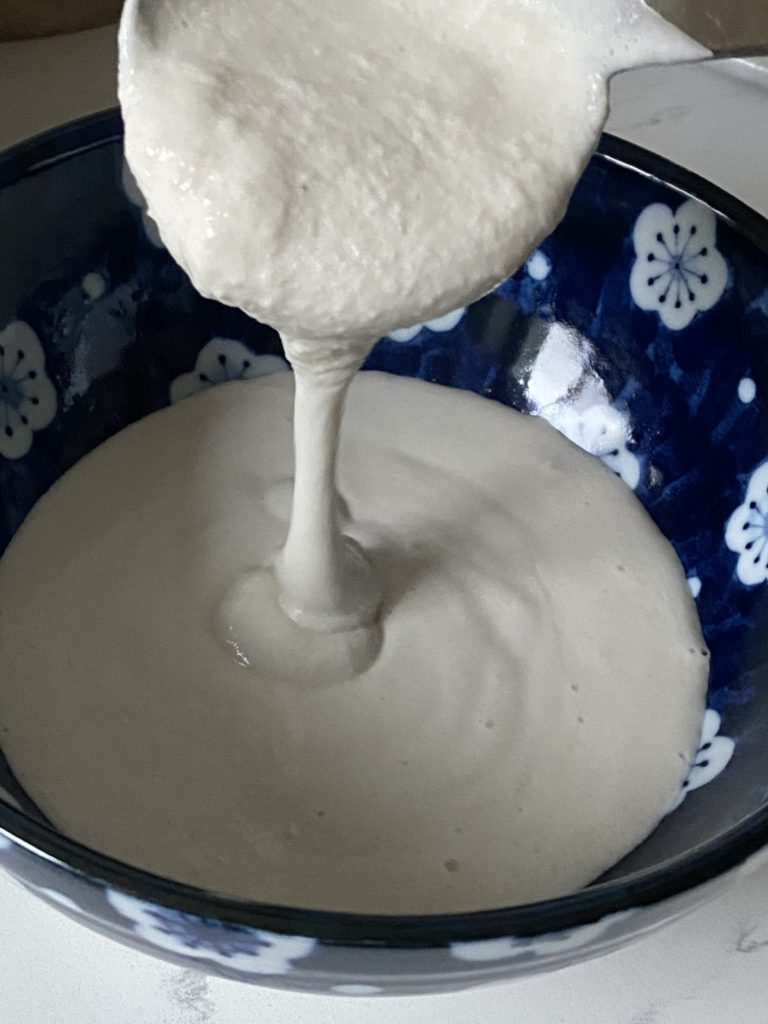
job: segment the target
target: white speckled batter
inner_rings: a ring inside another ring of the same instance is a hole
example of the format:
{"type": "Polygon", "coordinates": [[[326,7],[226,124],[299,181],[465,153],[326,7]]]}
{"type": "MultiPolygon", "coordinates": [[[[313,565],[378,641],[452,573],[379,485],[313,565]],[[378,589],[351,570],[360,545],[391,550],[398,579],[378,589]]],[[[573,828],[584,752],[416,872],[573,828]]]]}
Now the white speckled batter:
{"type": "Polygon", "coordinates": [[[294,339],[358,339],[363,351],[389,330],[425,321],[477,298],[515,271],[561,218],[571,192],[597,142],[607,111],[607,76],[617,68],[651,60],[692,58],[706,51],[653,14],[638,0],[277,0],[128,0],[121,32],[120,97],[125,118],[127,156],[165,242],[203,294],[245,309],[294,339]]]}

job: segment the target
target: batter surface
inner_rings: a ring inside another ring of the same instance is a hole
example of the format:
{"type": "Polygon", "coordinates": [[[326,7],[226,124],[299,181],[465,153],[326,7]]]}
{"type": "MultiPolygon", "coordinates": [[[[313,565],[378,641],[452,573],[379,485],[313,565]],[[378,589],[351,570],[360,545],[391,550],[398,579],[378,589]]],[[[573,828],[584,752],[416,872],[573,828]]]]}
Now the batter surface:
{"type": "Polygon", "coordinates": [[[376,650],[356,664],[353,632],[324,634],[302,629],[278,612],[277,602],[250,605],[250,632],[230,628],[249,578],[274,560],[286,538],[291,501],[293,376],[286,374],[214,388],[129,427],[78,464],[37,505],[0,562],[3,747],[27,791],[65,833],[133,864],[217,891],[295,906],[382,913],[475,910],[563,894],[587,884],[647,836],[679,791],[699,736],[708,664],[693,601],[675,554],[630,491],[602,465],[545,424],[470,394],[368,372],[353,382],[341,442],[339,477],[345,531],[365,549],[382,591],[376,650]]]}

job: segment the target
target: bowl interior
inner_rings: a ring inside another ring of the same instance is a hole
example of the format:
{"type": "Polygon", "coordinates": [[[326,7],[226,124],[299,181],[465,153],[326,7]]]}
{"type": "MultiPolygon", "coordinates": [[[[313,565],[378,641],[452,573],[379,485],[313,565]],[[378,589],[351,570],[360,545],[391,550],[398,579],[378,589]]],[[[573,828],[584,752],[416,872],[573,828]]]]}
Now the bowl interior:
{"type": "MultiPolygon", "coordinates": [[[[516,276],[471,308],[381,340],[366,366],[459,387],[546,418],[622,476],[675,546],[689,577],[713,659],[707,728],[686,799],[644,845],[608,875],[614,879],[659,866],[718,837],[768,805],[768,667],[766,663],[768,484],[760,467],[768,451],[765,393],[768,386],[768,229],[756,215],[664,162],[608,138],[585,174],[562,225],[516,276]]],[[[1,553],[35,502],[75,461],[122,427],[189,393],[235,377],[284,369],[278,335],[241,313],[201,298],[163,247],[124,166],[119,117],[108,113],[0,157],[0,387],[0,536],[1,553]],[[31,378],[19,376],[19,352],[33,369],[31,378]]],[[[7,766],[0,761],[0,782],[34,815],[7,766]]],[[[625,751],[639,763],[644,750],[625,751]]]]}

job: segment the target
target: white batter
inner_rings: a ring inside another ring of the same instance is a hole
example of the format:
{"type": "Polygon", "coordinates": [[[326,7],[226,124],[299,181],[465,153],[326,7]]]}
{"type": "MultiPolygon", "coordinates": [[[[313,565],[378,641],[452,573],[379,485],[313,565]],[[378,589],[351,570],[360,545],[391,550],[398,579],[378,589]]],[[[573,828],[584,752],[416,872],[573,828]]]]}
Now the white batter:
{"type": "Polygon", "coordinates": [[[0,691],[4,746],[23,784],[58,826],[92,846],[167,876],[248,898],[367,913],[469,910],[563,894],[588,882],[645,838],[675,798],[696,747],[707,677],[707,654],[680,565],[633,496],[604,469],[544,425],[467,395],[374,375],[355,382],[341,452],[342,501],[336,489],[336,455],[346,394],[355,371],[378,335],[477,298],[512,271],[557,221],[604,123],[606,74],[625,63],[702,52],[633,0],[324,0],[129,0],[121,33],[121,86],[128,156],[166,243],[203,293],[243,308],[280,328],[295,372],[295,466],[291,460],[292,379],[227,386],[134,426],[84,460],[39,504],[0,563],[2,677],[0,691]]]}
{"type": "Polygon", "coordinates": [[[128,0],[121,30],[120,94],[125,120],[126,154],[167,246],[202,293],[246,310],[293,339],[313,339],[313,359],[342,336],[364,356],[372,341],[394,329],[425,321],[476,299],[513,273],[558,221],[605,124],[608,73],[649,60],[692,59],[706,52],[636,0],[128,0]]]}
{"type": "Polygon", "coordinates": [[[334,661],[336,636],[315,635],[317,672],[293,673],[307,633],[287,620],[274,632],[276,613],[257,606],[251,635],[236,638],[263,658],[246,670],[219,642],[220,614],[242,574],[269,561],[285,539],[290,506],[292,375],[215,387],[130,427],[81,462],[39,503],[0,562],[3,747],[28,791],[63,830],[88,844],[164,875],[242,896],[298,906],[381,913],[472,910],[562,894],[586,884],[644,838],[677,795],[699,738],[708,663],[692,600],[676,556],[628,489],[599,462],[572,445],[548,425],[475,396],[388,375],[361,374],[352,386],[340,453],[340,486],[348,507],[347,529],[368,552],[383,592],[380,652],[366,672],[345,674],[334,661]]]}

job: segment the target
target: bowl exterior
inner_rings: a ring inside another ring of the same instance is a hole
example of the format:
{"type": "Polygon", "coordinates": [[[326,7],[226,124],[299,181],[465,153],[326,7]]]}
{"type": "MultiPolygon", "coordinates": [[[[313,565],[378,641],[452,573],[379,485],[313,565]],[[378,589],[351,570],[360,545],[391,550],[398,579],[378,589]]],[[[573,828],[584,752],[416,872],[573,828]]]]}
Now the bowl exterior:
{"type": "Polygon", "coordinates": [[[78,923],[128,946],[181,966],[232,980],[286,990],[347,997],[437,994],[536,975],[604,955],[655,931],[727,890],[734,880],[768,863],[765,851],[712,880],[660,903],[610,914],[584,926],[529,938],[509,936],[420,948],[355,947],[320,941],[316,937],[224,923],[221,919],[185,912],[129,893],[47,859],[0,834],[0,866],[24,888],[78,923]]]}

